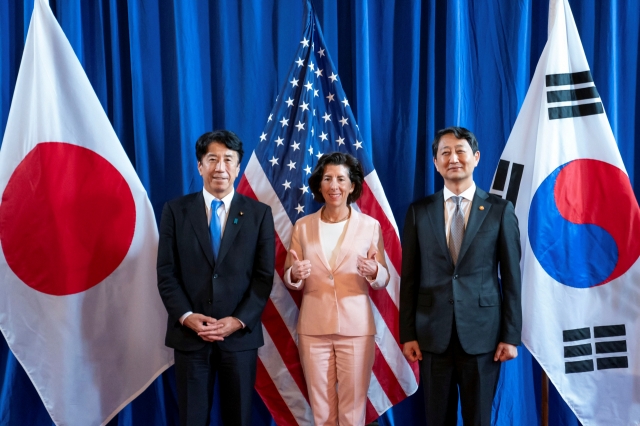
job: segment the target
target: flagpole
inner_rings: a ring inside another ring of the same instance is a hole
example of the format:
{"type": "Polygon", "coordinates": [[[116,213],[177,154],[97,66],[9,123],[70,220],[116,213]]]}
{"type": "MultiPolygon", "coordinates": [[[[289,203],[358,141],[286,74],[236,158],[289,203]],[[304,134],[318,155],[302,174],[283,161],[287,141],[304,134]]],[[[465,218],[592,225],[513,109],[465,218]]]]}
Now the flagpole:
{"type": "Polygon", "coordinates": [[[542,398],[541,405],[541,426],[548,426],[548,420],[549,408],[548,404],[549,400],[549,380],[546,371],[542,368],[541,382],[542,380],[541,393],[542,398]]]}

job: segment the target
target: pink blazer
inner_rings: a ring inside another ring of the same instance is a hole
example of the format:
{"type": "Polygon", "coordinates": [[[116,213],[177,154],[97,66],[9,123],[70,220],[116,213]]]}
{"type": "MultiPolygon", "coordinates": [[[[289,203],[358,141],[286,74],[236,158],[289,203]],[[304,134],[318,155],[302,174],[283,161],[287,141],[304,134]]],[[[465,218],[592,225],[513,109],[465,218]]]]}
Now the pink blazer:
{"type": "Polygon", "coordinates": [[[290,248],[297,252],[299,259],[311,260],[311,276],[298,283],[291,283],[291,275],[292,255],[288,254],[285,265],[285,285],[294,290],[303,290],[303,295],[297,327],[298,334],[313,335],[321,335],[336,334],[346,336],[357,336],[374,335],[376,331],[371,307],[368,295],[369,288],[378,289],[384,288],[389,283],[389,274],[385,260],[383,240],[379,222],[371,217],[352,210],[341,249],[336,259],[336,267],[332,271],[326,258],[321,244],[320,225],[320,211],[302,218],[297,221],[293,229],[290,248]],[[357,273],[357,256],[367,256],[377,250],[378,271],[376,279],[371,283],[357,273]]]}

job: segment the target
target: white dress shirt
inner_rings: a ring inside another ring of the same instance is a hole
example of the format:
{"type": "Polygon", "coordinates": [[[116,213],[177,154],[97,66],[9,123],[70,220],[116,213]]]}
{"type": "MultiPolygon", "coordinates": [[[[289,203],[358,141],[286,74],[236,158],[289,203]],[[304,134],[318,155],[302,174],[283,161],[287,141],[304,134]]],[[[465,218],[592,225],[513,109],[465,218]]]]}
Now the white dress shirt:
{"type": "Polygon", "coordinates": [[[211,218],[211,204],[214,199],[218,200],[223,202],[223,205],[219,207],[217,213],[220,219],[221,229],[221,239],[224,234],[225,227],[228,214],[230,208],[230,204],[233,198],[235,192],[233,188],[232,188],[231,192],[221,199],[218,199],[211,194],[203,188],[203,194],[204,198],[208,224],[210,224],[211,218]]]}

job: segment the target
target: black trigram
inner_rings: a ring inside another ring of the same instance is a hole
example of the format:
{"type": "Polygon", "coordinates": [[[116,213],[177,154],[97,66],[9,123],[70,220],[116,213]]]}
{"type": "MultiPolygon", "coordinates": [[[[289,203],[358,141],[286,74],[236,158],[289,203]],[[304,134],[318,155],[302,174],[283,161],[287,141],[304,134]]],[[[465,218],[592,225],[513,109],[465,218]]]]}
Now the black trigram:
{"type": "Polygon", "coordinates": [[[564,102],[581,101],[594,99],[599,101],[564,106],[549,106],[548,111],[550,120],[585,116],[597,114],[602,114],[604,111],[598,92],[594,84],[590,71],[581,71],[583,72],[546,75],[546,87],[563,86],[570,86],[570,88],[565,90],[551,90],[547,91],[547,103],[551,105],[555,103],[564,102]],[[576,85],[583,85],[577,89],[576,85]]]}
{"type": "Polygon", "coordinates": [[[491,191],[491,193],[501,196],[512,202],[515,207],[522,178],[524,165],[500,159],[495,175],[491,191]]]}
{"type": "Polygon", "coordinates": [[[565,370],[565,374],[587,372],[597,370],[624,368],[628,368],[628,357],[621,354],[627,352],[627,345],[626,340],[622,339],[613,340],[613,338],[626,336],[625,324],[617,325],[597,326],[593,327],[593,343],[591,340],[591,327],[577,329],[563,330],[563,342],[570,344],[564,346],[565,370]],[[571,358],[586,357],[586,359],[572,361],[571,358]],[[573,344],[585,340],[590,340],[589,342],[573,344]]]}

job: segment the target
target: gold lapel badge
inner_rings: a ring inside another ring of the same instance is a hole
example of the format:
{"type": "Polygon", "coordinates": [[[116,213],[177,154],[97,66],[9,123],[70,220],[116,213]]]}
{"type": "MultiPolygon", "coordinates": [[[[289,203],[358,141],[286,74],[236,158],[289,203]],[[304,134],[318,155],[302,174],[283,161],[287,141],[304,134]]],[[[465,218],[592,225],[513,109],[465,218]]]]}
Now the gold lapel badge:
{"type": "Polygon", "coordinates": [[[479,210],[482,210],[480,211],[484,210],[484,206],[480,205],[482,206],[479,206],[479,210]]]}

